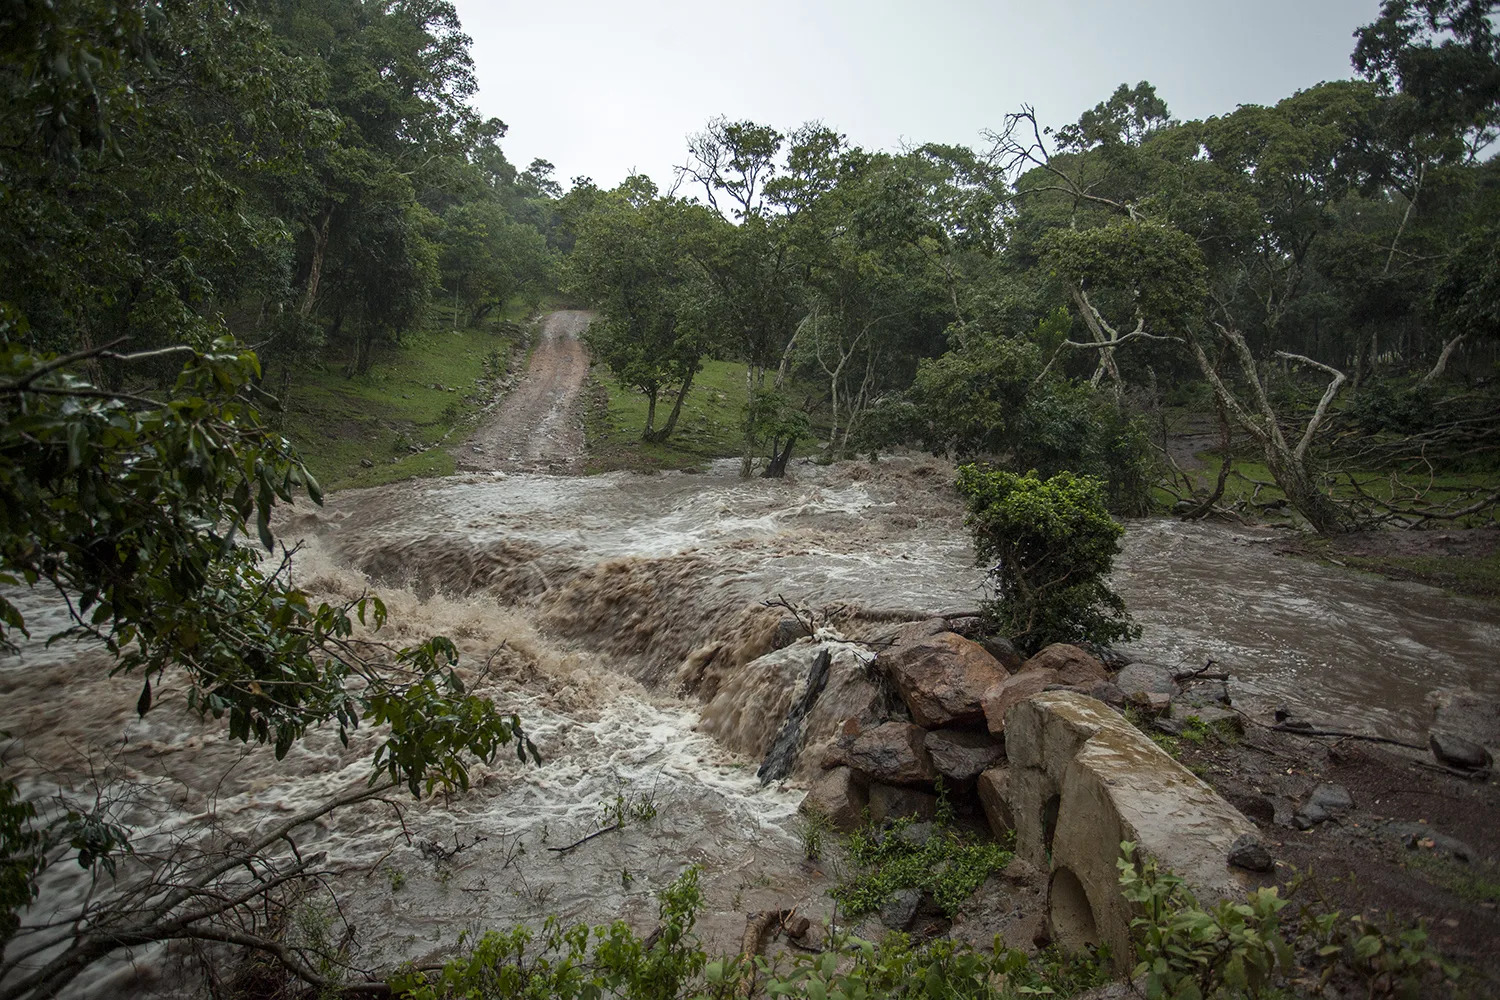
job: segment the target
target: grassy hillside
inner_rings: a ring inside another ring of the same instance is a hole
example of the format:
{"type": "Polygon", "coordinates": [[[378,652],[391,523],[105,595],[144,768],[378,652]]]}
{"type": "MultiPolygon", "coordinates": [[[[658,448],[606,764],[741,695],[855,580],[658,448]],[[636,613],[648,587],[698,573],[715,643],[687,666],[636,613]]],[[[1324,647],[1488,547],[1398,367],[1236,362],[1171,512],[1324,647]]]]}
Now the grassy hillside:
{"type": "Polygon", "coordinates": [[[298,372],[288,397],[285,430],[326,490],[370,486],[412,477],[449,475],[455,468],[448,446],[457,443],[491,395],[493,380],[525,361],[519,354],[528,306],[519,300],[475,327],[453,330],[451,312],[434,308],[428,328],[408,336],[402,344],[377,353],[368,373],[349,378],[343,373],[344,358],[330,355],[319,358],[298,372]]]}
{"type": "MultiPolygon", "coordinates": [[[[621,469],[641,471],[704,469],[711,459],[740,456],[745,413],[747,365],[741,362],[707,361],[692,386],[672,438],[665,443],[647,443],[640,440],[648,409],[646,397],[637,391],[621,387],[605,366],[597,365],[591,374],[585,423],[588,452],[587,471],[591,473],[621,469]]],[[[818,452],[827,426],[815,414],[813,436],[798,442],[793,455],[800,457],[818,452]]],[[[673,400],[669,398],[658,402],[656,421],[659,428],[669,416],[673,400]]]]}
{"type": "MultiPolygon", "coordinates": [[[[738,455],[744,421],[746,365],[738,362],[709,361],[693,382],[671,441],[653,445],[640,440],[647,412],[647,397],[636,391],[622,388],[604,366],[596,366],[591,375],[585,424],[588,452],[587,471],[596,472],[625,468],[643,471],[704,468],[710,459],[738,455]]],[[[670,414],[671,399],[658,403],[657,422],[660,426],[670,414]]]]}

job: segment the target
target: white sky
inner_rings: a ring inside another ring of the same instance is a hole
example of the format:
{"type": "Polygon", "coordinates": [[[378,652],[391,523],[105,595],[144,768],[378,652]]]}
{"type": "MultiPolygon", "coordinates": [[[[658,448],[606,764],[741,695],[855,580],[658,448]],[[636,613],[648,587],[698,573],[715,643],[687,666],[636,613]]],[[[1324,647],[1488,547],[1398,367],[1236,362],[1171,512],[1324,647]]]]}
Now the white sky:
{"type": "Polygon", "coordinates": [[[1354,29],[1375,19],[1380,0],[931,0],[921,3],[892,0],[766,0],[731,4],[677,0],[530,0],[525,4],[454,0],[467,32],[473,37],[480,111],[508,122],[507,155],[521,169],[536,156],[554,162],[560,183],[583,174],[610,188],[636,167],[666,188],[685,147],[685,136],[718,114],[772,125],[785,132],[813,118],[844,133],[856,144],[878,150],[931,141],[981,146],[980,130],[1000,126],[1004,113],[1031,102],[1044,124],[1064,125],[1109,96],[1119,83],[1150,80],[1178,118],[1202,118],[1248,103],[1269,104],[1320,81],[1350,77],[1354,29]]]}

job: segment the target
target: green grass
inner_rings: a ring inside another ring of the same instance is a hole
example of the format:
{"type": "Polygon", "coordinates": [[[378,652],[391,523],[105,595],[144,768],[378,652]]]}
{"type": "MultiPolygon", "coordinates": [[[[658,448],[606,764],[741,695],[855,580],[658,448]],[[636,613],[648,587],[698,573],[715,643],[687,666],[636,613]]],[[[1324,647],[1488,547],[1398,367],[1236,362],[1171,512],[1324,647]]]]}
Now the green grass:
{"type": "Polygon", "coordinates": [[[402,344],[377,353],[367,374],[346,378],[341,357],[330,355],[318,359],[296,374],[289,396],[285,431],[325,489],[366,487],[409,478],[450,475],[455,463],[447,446],[458,443],[456,430],[469,426],[484,400],[477,397],[478,382],[488,371],[504,373],[517,343],[508,331],[527,314],[527,306],[519,300],[474,328],[452,330],[450,313],[436,308],[428,328],[408,336],[402,344]]]}
{"type": "MultiPolygon", "coordinates": [[[[605,367],[597,365],[592,374],[586,423],[588,453],[587,472],[627,469],[643,471],[704,468],[711,459],[739,455],[744,422],[746,365],[738,362],[707,361],[690,390],[672,438],[664,443],[641,442],[648,405],[644,394],[621,387],[605,367]]],[[[662,399],[657,406],[657,425],[663,424],[669,415],[673,399],[662,399]]]]}
{"type": "MultiPolygon", "coordinates": [[[[707,361],[694,381],[671,439],[658,444],[641,441],[648,407],[646,397],[638,391],[622,388],[605,366],[596,364],[591,375],[585,424],[588,453],[586,472],[594,473],[623,469],[637,471],[704,470],[711,460],[741,455],[745,414],[747,365],[741,362],[707,361]]],[[[819,452],[828,430],[826,414],[812,414],[812,434],[794,447],[794,459],[819,452]]],[[[670,414],[675,395],[658,400],[656,426],[661,428],[670,414]]],[[[809,388],[794,381],[793,394],[809,388]]]]}
{"type": "Polygon", "coordinates": [[[1459,862],[1439,855],[1418,850],[1407,855],[1405,864],[1417,870],[1424,879],[1470,903],[1500,903],[1500,867],[1484,859],[1467,862],[1459,862]]]}
{"type": "Polygon", "coordinates": [[[1414,555],[1362,555],[1340,554],[1336,558],[1345,566],[1394,579],[1415,581],[1465,595],[1500,600],[1500,554],[1481,556],[1414,555]]]}
{"type": "Polygon", "coordinates": [[[940,823],[922,843],[911,843],[900,834],[913,823],[909,820],[900,820],[883,832],[866,827],[853,831],[845,841],[848,859],[857,868],[829,892],[848,916],[855,917],[877,911],[903,889],[916,889],[930,894],[950,918],[992,873],[1005,868],[1015,857],[1005,844],[970,841],[946,824],[940,823]]]}

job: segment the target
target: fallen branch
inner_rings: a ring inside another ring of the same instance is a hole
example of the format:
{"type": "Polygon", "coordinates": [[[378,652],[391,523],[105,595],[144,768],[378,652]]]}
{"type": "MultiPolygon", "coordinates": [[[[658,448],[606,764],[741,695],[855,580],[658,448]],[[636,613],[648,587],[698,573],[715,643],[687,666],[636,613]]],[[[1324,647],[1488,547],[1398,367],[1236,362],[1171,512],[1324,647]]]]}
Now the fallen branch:
{"type": "Polygon", "coordinates": [[[547,850],[562,854],[566,853],[601,835],[620,829],[623,823],[617,822],[587,835],[571,844],[560,847],[548,847],[547,850]]]}
{"type": "MultiPolygon", "coordinates": [[[[1173,675],[1173,681],[1180,683],[1188,680],[1199,679],[1210,679],[1206,672],[1218,662],[1210,657],[1205,663],[1203,667],[1188,671],[1178,672],[1173,675]]],[[[1212,675],[1212,679],[1228,680],[1227,674],[1220,673],[1212,675]]]]}
{"type": "Polygon", "coordinates": [[[1427,752],[1428,746],[1408,742],[1393,738],[1342,731],[1305,728],[1283,724],[1264,726],[1268,730],[1310,737],[1333,737],[1343,739],[1353,739],[1392,745],[1427,752]]]}

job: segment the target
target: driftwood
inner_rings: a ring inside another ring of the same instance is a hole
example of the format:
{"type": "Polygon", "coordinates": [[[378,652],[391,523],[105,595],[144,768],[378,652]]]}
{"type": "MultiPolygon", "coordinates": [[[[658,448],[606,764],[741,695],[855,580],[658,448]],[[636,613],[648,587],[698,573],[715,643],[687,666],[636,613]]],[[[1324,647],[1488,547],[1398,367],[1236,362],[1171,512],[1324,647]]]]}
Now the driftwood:
{"type": "Polygon", "coordinates": [[[742,938],[741,957],[746,964],[746,974],[737,991],[741,997],[747,998],[755,995],[756,981],[754,959],[761,954],[772,934],[785,926],[787,921],[795,914],[795,909],[759,911],[747,914],[745,931],[742,938]]]}
{"type": "Polygon", "coordinates": [[[1426,746],[1392,738],[1337,730],[1315,729],[1283,724],[1264,726],[1268,730],[1310,737],[1333,737],[1343,739],[1351,739],[1400,746],[1404,748],[1427,751],[1426,746]]]}
{"type": "Polygon", "coordinates": [[[595,831],[568,845],[559,847],[548,847],[547,850],[561,854],[565,854],[599,836],[620,829],[623,824],[617,822],[595,831]]]}

